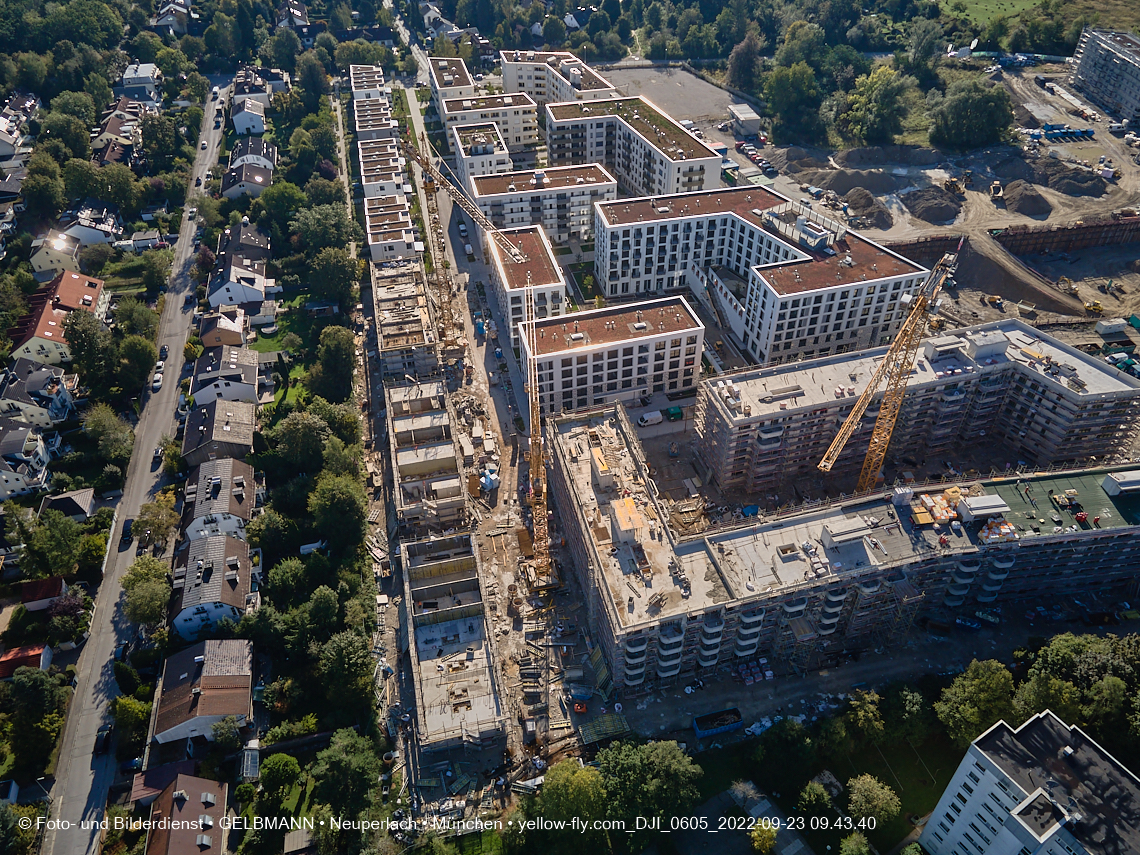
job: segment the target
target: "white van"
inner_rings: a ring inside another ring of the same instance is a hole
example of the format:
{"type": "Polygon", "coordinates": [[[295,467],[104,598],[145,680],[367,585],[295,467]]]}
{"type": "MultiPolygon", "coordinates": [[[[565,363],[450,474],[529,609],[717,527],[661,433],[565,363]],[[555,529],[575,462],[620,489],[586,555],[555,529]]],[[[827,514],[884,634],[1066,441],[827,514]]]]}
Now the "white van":
{"type": "Polygon", "coordinates": [[[647,412],[640,416],[637,421],[638,427],[645,427],[660,424],[663,420],[663,413],[659,410],[647,412]]]}

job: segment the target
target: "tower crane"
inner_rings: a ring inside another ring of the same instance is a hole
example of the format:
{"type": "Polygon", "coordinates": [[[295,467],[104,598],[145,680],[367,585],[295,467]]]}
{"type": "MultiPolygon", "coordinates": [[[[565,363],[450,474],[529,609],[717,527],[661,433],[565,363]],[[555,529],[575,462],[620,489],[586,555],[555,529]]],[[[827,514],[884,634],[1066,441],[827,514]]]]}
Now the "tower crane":
{"type": "Polygon", "coordinates": [[[908,377],[913,367],[916,354],[926,328],[928,316],[941,287],[954,272],[962,244],[961,240],[955,252],[945,254],[931,270],[919,291],[913,295],[903,295],[902,300],[911,302],[911,307],[895,339],[817,467],[824,472],[830,471],[850,438],[855,433],[864,414],[881,385],[885,384],[881,405],[857,485],[857,491],[862,492],[875,488],[905,395],[908,377]]]}
{"type": "MultiPolygon", "coordinates": [[[[550,553],[544,446],[538,383],[535,312],[533,289],[527,288],[524,295],[526,332],[531,357],[526,363],[526,388],[529,405],[530,421],[529,479],[528,502],[532,511],[533,568],[536,586],[541,587],[556,584],[550,553]]],[[[436,187],[442,187],[456,204],[470,217],[476,226],[489,236],[514,263],[525,263],[528,257],[482,213],[467,195],[439,170],[432,158],[431,149],[425,135],[420,136],[422,147],[415,144],[414,139],[401,141],[402,148],[435,183],[436,187]]]]}

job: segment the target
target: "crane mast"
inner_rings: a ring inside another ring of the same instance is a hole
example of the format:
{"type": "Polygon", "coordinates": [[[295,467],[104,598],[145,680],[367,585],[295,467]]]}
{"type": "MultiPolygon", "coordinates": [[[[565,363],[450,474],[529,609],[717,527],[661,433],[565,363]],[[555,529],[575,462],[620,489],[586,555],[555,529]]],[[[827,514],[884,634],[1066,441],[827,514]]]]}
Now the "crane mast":
{"type": "Polygon", "coordinates": [[[907,381],[924,334],[929,312],[943,284],[955,271],[961,240],[955,252],[945,254],[931,270],[921,289],[911,299],[912,305],[894,341],[817,467],[824,472],[830,472],[849,439],[858,428],[862,418],[879,389],[885,383],[883,397],[857,485],[857,492],[863,492],[874,488],[882,467],[906,392],[907,381]]]}

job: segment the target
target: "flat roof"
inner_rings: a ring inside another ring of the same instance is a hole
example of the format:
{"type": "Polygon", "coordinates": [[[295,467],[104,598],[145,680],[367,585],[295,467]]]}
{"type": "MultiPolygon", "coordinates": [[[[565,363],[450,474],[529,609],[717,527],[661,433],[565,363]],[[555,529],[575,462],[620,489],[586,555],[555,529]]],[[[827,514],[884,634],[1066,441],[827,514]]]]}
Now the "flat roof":
{"type": "Polygon", "coordinates": [[[478,154],[507,153],[507,147],[498,126],[491,122],[459,125],[452,128],[452,137],[457,143],[457,150],[460,156],[468,157],[478,154]]]}
{"type": "Polygon", "coordinates": [[[570,51],[535,51],[501,50],[500,54],[502,62],[537,63],[547,65],[569,81],[568,66],[580,69],[582,73],[580,88],[584,90],[617,89],[613,85],[577,56],[570,51]]]}
{"type": "Polygon", "coordinates": [[[384,72],[382,66],[366,65],[350,65],[350,84],[352,91],[356,91],[383,88],[385,84],[384,72]]]}
{"type": "Polygon", "coordinates": [[[703,325],[683,296],[672,296],[664,299],[618,305],[539,320],[536,325],[537,355],[542,356],[565,351],[590,348],[621,342],[632,342],[645,338],[653,338],[668,334],[703,329],[703,325]]]}
{"type": "Polygon", "coordinates": [[[673,118],[642,96],[556,103],[546,105],[547,112],[556,120],[584,120],[615,116],[622,120],[672,161],[696,158],[721,158],[718,154],[686,130],[673,118]]]}
{"type": "Polygon", "coordinates": [[[533,99],[525,93],[505,93],[501,94],[473,97],[451,98],[444,100],[444,111],[445,115],[478,110],[511,108],[513,109],[536,110],[537,106],[533,99]]]}
{"type": "Polygon", "coordinates": [[[927,272],[925,268],[869,240],[838,222],[807,209],[771,189],[756,185],[679,194],[663,197],[643,197],[600,202],[598,209],[609,226],[651,223],[687,217],[707,217],[728,213],[766,231],[796,255],[792,258],[755,266],[753,270],[780,295],[791,295],[825,288],[927,272]],[[801,242],[800,216],[814,232],[810,236],[819,247],[813,247],[801,242]]]}
{"type": "Polygon", "coordinates": [[[505,229],[500,232],[526,256],[524,262],[516,262],[493,241],[489,243],[496,264],[502,275],[504,284],[509,289],[523,288],[534,286],[565,284],[563,273],[555,258],[550,244],[540,226],[529,226],[515,229],[505,229]]]}
{"type": "Polygon", "coordinates": [[[499,174],[475,176],[473,181],[475,197],[481,197],[520,192],[538,192],[580,187],[587,189],[593,185],[610,183],[616,187],[616,180],[600,163],[577,165],[548,167],[538,170],[522,170],[499,174]],[[543,179],[541,185],[532,182],[540,175],[543,179]]]}
{"type": "Polygon", "coordinates": [[[1133,61],[1140,63],[1140,39],[1135,34],[1125,31],[1102,29],[1092,29],[1093,34],[1123,53],[1130,54],[1133,61]]]}
{"type": "Polygon", "coordinates": [[[429,60],[430,69],[434,85],[437,90],[453,87],[472,86],[473,82],[469,72],[463,59],[455,57],[450,58],[432,57],[429,60]]]}

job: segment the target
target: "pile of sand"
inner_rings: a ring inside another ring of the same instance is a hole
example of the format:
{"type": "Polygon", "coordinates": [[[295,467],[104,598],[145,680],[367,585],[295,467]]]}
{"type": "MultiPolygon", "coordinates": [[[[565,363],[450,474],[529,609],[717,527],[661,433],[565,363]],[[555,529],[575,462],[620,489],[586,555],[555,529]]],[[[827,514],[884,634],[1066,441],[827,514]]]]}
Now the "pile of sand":
{"type": "Polygon", "coordinates": [[[1022,158],[1014,156],[1003,160],[994,166],[994,172],[998,178],[1006,180],[1025,180],[1030,181],[1034,180],[1034,168],[1022,158]]]}
{"type": "Polygon", "coordinates": [[[799,180],[827,190],[833,191],[839,195],[844,195],[856,188],[862,188],[873,194],[889,194],[898,189],[898,181],[893,175],[876,170],[824,170],[813,172],[806,172],[796,175],[799,180]]]}
{"type": "Polygon", "coordinates": [[[915,217],[934,224],[940,224],[953,222],[961,211],[962,203],[960,198],[937,186],[933,186],[909,193],[900,197],[902,202],[915,217]]]}
{"type": "Polygon", "coordinates": [[[826,161],[811,157],[806,157],[795,160],[788,159],[783,169],[786,173],[799,175],[801,173],[828,169],[831,166],[826,161]]]}
{"type": "Polygon", "coordinates": [[[1033,184],[1020,179],[1012,182],[1004,188],[1004,200],[1006,208],[1011,211],[1027,216],[1040,217],[1048,216],[1052,210],[1051,204],[1041,195],[1033,184]]]}
{"type": "Polygon", "coordinates": [[[1103,178],[1089,170],[1071,168],[1055,158],[1042,157],[1032,162],[1028,162],[1022,158],[1014,156],[999,162],[994,168],[995,173],[1000,179],[1028,181],[1071,196],[1102,196],[1107,190],[1107,183],[1103,178]]]}
{"type": "Polygon", "coordinates": [[[901,145],[894,145],[850,149],[836,153],[833,159],[842,166],[854,168],[894,163],[922,166],[932,165],[942,160],[942,153],[935,149],[901,145]]]}
{"type": "Polygon", "coordinates": [[[848,213],[853,216],[861,217],[869,220],[872,226],[877,229],[884,230],[891,228],[893,224],[893,218],[890,212],[883,203],[870,192],[862,187],[854,187],[844,197],[844,201],[848,206],[848,213]]]}

